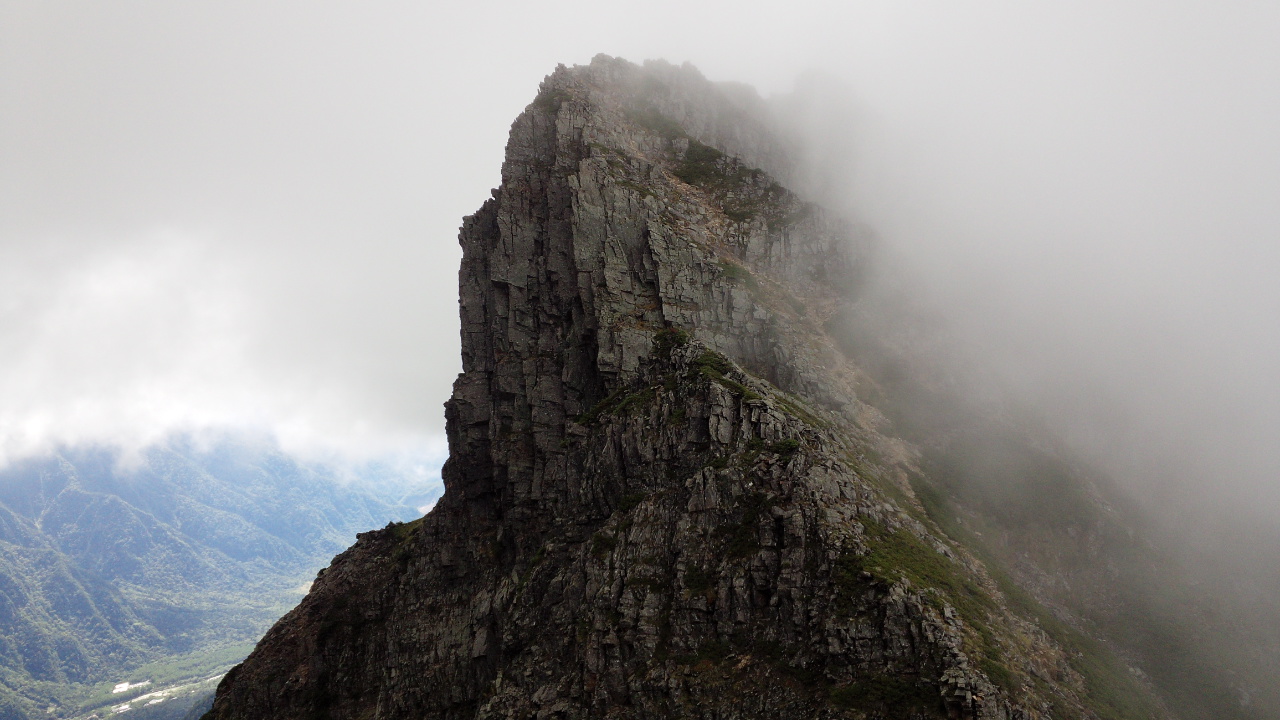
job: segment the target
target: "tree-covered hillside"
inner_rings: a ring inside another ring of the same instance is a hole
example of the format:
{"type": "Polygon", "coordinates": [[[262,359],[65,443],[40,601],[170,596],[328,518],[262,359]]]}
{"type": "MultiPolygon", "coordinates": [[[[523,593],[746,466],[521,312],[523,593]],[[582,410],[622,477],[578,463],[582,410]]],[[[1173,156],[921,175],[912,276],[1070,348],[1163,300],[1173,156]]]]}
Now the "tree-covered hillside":
{"type": "Polygon", "coordinates": [[[80,716],[99,706],[108,708],[168,682],[206,679],[244,655],[269,624],[301,598],[312,576],[362,531],[414,518],[433,497],[435,486],[424,474],[388,467],[338,468],[301,462],[264,443],[226,440],[209,447],[179,440],[127,457],[106,449],[75,449],[12,464],[0,471],[0,720],[80,716]],[[138,690],[112,693],[118,683],[149,681],[138,690]]]}

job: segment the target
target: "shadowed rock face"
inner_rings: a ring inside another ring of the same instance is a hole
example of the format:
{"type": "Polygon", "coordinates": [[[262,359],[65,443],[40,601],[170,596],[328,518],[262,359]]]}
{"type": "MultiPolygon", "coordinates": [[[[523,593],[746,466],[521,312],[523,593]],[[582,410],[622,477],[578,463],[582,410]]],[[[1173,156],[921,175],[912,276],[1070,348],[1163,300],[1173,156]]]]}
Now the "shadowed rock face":
{"type": "Polygon", "coordinates": [[[868,380],[828,336],[825,325],[852,302],[866,250],[846,226],[795,196],[756,165],[786,177],[787,148],[772,135],[755,95],[706,82],[690,68],[631,64],[600,56],[590,66],[556,70],[512,128],[501,186],[461,230],[460,304],[464,369],[445,408],[451,455],[444,472],[447,494],[423,519],[366,534],[322,573],[301,605],[277,624],[220,688],[210,718],[638,718],[1089,717],[1086,683],[1047,634],[1015,612],[976,559],[932,525],[912,491],[913,447],[883,434],[884,419],[856,393],[868,380]]]}

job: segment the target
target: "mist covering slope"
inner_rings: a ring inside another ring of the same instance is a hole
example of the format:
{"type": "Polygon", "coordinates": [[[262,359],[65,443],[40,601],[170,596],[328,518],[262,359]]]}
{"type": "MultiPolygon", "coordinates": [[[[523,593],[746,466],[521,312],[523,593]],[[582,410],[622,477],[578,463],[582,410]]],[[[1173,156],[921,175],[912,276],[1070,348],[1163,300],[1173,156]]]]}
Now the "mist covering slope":
{"type": "Polygon", "coordinates": [[[424,519],[361,535],[220,686],[210,718],[839,717],[1070,718],[1248,717],[1229,680],[1178,640],[1177,627],[1127,635],[1125,621],[1150,608],[1123,574],[1157,560],[1114,492],[1046,440],[997,411],[964,402],[893,323],[904,319],[867,294],[875,271],[870,243],[846,223],[787,189],[794,148],[772,128],[766,108],[747,88],[709,84],[693,69],[653,63],[640,67],[601,55],[589,66],[557,69],[513,126],[500,189],[463,227],[460,286],[463,368],[446,409],[450,447],[443,499],[424,519]]]}
{"type": "Polygon", "coordinates": [[[228,440],[203,449],[179,439],[129,460],[108,449],[66,449],[54,456],[20,461],[0,471],[0,718],[73,717],[97,701],[120,703],[145,691],[111,695],[111,684],[163,679],[138,668],[146,664],[163,675],[166,658],[176,661],[169,680],[185,678],[177,668],[214,672],[243,657],[244,646],[296,601],[317,567],[348,543],[358,531],[417,515],[400,488],[370,489],[367,484],[341,482],[323,466],[305,464],[264,444],[228,440]]]}

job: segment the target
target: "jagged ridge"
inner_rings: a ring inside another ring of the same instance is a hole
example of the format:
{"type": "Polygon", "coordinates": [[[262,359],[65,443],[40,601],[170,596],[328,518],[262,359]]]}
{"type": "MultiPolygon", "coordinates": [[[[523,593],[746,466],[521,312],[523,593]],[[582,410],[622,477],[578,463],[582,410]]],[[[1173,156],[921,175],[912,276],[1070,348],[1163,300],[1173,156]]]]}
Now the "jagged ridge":
{"type": "Polygon", "coordinates": [[[318,578],[310,594],[221,685],[212,718],[767,717],[983,717],[1090,716],[1084,680],[1047,635],[1011,610],[980,564],[930,525],[905,476],[912,449],[879,433],[883,419],[855,393],[864,378],[824,330],[825,323],[849,303],[862,260],[848,227],[786,190],[757,164],[785,176],[787,152],[745,95],[709,84],[689,68],[633,65],[601,56],[588,67],[558,68],[512,128],[501,188],[462,228],[461,298],[463,369],[446,409],[451,455],[444,472],[447,493],[432,513],[416,522],[366,534],[318,578]]]}

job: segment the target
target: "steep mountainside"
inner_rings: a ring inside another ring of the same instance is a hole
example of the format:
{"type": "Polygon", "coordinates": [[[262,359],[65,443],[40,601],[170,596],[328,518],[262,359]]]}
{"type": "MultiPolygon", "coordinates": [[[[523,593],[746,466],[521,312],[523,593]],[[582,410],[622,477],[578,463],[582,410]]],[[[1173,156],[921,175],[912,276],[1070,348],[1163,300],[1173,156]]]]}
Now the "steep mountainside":
{"type": "Polygon", "coordinates": [[[903,336],[930,323],[918,315],[919,305],[898,297],[886,306],[883,299],[846,308],[846,313],[828,323],[848,353],[876,381],[864,387],[864,396],[893,419],[894,429],[917,447],[919,473],[912,476],[913,486],[931,516],[945,532],[982,556],[990,567],[1005,575],[1013,593],[1035,601],[1027,606],[1053,635],[1087,656],[1102,643],[1119,651],[1134,672],[1148,678],[1180,718],[1280,718],[1280,626],[1274,604],[1264,613],[1252,608],[1241,575],[1224,570],[1220,582],[1202,582],[1206,574],[1187,559],[1188,545],[1160,531],[1131,500],[1109,488],[1105,476],[1052,438],[1043,419],[999,394],[962,392],[963,385],[990,387],[985,381],[955,373],[956,364],[940,362],[948,343],[903,336]]]}
{"type": "MultiPolygon", "coordinates": [[[[307,466],[269,448],[229,442],[204,451],[178,443],[150,449],[134,463],[102,450],[65,451],[57,456],[22,462],[0,471],[0,718],[69,717],[98,694],[94,685],[151,678],[135,677],[136,667],[184,654],[192,672],[201,670],[199,656],[224,665],[243,656],[241,648],[294,603],[312,572],[360,531],[417,515],[414,507],[366,487],[340,483],[322,468],[307,466]]],[[[104,697],[119,702],[139,693],[110,695],[104,697]]]]}
{"type": "MultiPolygon", "coordinates": [[[[783,187],[789,154],[750,93],[705,82],[694,70],[657,63],[640,67],[602,56],[586,67],[558,68],[512,128],[500,189],[463,225],[460,300],[464,370],[446,407],[450,449],[444,498],[424,519],[365,534],[318,577],[310,593],[222,683],[209,718],[910,718],[1161,718],[1173,715],[1154,690],[1068,607],[1048,608],[1001,570],[995,557],[965,543],[929,449],[901,438],[872,398],[887,387],[861,366],[846,333],[868,265],[868,250],[845,224],[783,187]]],[[[1073,475],[1071,496],[1091,514],[1108,511],[1101,486],[1073,475]]]]}

